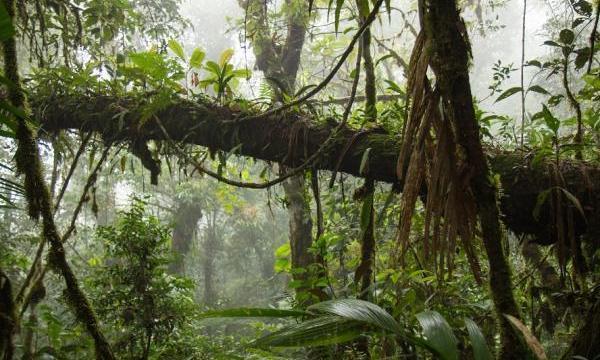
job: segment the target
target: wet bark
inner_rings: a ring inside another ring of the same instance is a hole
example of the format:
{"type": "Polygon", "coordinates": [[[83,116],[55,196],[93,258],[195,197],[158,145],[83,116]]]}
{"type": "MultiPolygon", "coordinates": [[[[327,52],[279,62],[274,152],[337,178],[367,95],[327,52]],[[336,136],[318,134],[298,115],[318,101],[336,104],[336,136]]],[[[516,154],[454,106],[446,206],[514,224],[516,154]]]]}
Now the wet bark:
{"type": "MultiPolygon", "coordinates": [[[[363,186],[365,193],[362,206],[361,215],[361,261],[355,272],[355,278],[359,285],[359,298],[366,300],[370,299],[370,293],[372,270],[372,266],[375,250],[374,207],[373,203],[374,199],[374,180],[367,178],[363,186]]],[[[371,51],[371,31],[369,27],[361,37],[361,46],[362,62],[364,66],[365,74],[365,122],[369,122],[372,126],[377,120],[377,111],[376,106],[377,98],[375,68],[371,51]]],[[[359,13],[358,25],[362,27],[370,11],[368,1],[358,0],[356,2],[359,13]]],[[[360,349],[369,359],[368,344],[365,340],[358,344],[360,349]]]]}
{"type": "Polygon", "coordinates": [[[23,354],[22,359],[27,360],[34,359],[35,347],[34,339],[38,326],[37,307],[46,296],[46,289],[42,281],[33,290],[30,303],[29,304],[29,316],[26,328],[21,330],[23,333],[22,337],[23,339],[23,354]]]}
{"type": "Polygon", "coordinates": [[[367,179],[364,186],[366,194],[362,204],[361,217],[361,231],[362,235],[361,252],[361,261],[355,272],[355,280],[359,287],[359,298],[365,300],[370,300],[371,288],[370,290],[373,271],[372,267],[375,253],[375,215],[373,202],[374,192],[374,184],[372,180],[367,179]]]}
{"type": "Polygon", "coordinates": [[[37,328],[38,324],[37,312],[36,308],[37,304],[32,303],[29,308],[30,310],[27,327],[23,331],[24,331],[23,340],[23,351],[22,360],[33,360],[35,351],[34,342],[35,332],[37,328]]]}
{"type": "MultiPolygon", "coordinates": [[[[365,109],[366,122],[372,122],[376,121],[377,115],[376,103],[377,99],[376,87],[375,68],[371,51],[371,32],[370,28],[367,28],[361,37],[362,55],[365,73],[365,96],[366,100],[365,109]]],[[[369,7],[369,2],[364,0],[358,0],[356,1],[359,13],[359,19],[358,23],[359,27],[363,25],[370,12],[369,7]]]]}
{"type": "MultiPolygon", "coordinates": [[[[285,192],[289,217],[289,230],[291,257],[292,269],[304,269],[307,271],[300,273],[293,272],[292,276],[294,280],[302,281],[306,280],[309,268],[315,263],[315,257],[308,251],[312,246],[313,241],[312,228],[313,227],[311,213],[307,198],[304,175],[292,177],[282,183],[285,192]]],[[[309,290],[303,287],[297,289],[297,293],[309,290]]]]}

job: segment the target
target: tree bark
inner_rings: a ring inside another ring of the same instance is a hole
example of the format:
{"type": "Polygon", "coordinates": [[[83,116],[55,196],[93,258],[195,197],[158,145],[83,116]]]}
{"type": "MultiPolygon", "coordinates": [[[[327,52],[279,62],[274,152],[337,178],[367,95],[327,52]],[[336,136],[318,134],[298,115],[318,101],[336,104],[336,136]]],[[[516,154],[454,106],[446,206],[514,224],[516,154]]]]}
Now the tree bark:
{"type": "MultiPolygon", "coordinates": [[[[307,271],[303,273],[292,273],[293,280],[305,281],[310,266],[315,263],[315,257],[308,251],[312,246],[313,239],[312,232],[312,220],[310,208],[308,204],[304,175],[299,175],[286,180],[282,184],[285,192],[289,217],[289,231],[292,269],[299,269],[301,268],[307,271]]],[[[305,291],[309,290],[303,287],[298,289],[300,291],[305,291]]]]}
{"type": "MultiPolygon", "coordinates": [[[[376,104],[377,100],[376,85],[375,68],[371,51],[371,32],[370,28],[367,28],[361,37],[362,55],[365,73],[365,96],[366,100],[365,109],[366,122],[375,122],[377,118],[377,113],[376,104]]],[[[365,0],[356,0],[359,16],[358,23],[359,27],[363,25],[370,12],[369,7],[369,2],[365,0]]]]}
{"type": "Polygon", "coordinates": [[[14,345],[13,340],[16,328],[15,311],[13,301],[12,285],[10,280],[0,268],[0,359],[5,360],[12,360],[14,353],[14,345]]]}

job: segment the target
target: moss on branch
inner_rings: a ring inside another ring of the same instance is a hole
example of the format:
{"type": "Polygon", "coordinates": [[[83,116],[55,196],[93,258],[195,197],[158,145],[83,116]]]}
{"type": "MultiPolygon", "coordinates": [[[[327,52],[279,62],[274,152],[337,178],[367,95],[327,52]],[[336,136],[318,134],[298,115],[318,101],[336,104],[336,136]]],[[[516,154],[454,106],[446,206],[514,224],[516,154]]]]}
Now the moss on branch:
{"type": "MultiPolygon", "coordinates": [[[[169,135],[173,140],[224,151],[235,149],[237,154],[267,161],[278,162],[291,167],[300,164],[317,151],[331,134],[333,126],[328,124],[317,124],[304,115],[292,113],[267,117],[239,123],[229,121],[247,115],[228,108],[208,103],[197,103],[182,99],[174,102],[157,114],[169,135]],[[302,137],[296,135],[299,122],[304,129],[302,137]]],[[[165,140],[164,135],[155,122],[147,121],[139,128],[139,120],[143,106],[132,99],[97,95],[93,96],[65,96],[38,99],[32,106],[43,129],[50,132],[67,129],[78,129],[85,132],[97,132],[110,141],[127,142],[141,138],[145,140],[165,140]]],[[[548,244],[554,241],[551,213],[546,204],[542,206],[537,219],[533,214],[540,194],[551,186],[551,179],[544,165],[534,166],[531,161],[533,154],[518,152],[502,152],[488,149],[487,153],[493,173],[499,174],[501,182],[500,208],[505,225],[515,233],[531,235],[540,243],[548,244]]],[[[396,164],[400,146],[398,137],[381,130],[357,136],[357,131],[346,126],[338,134],[331,151],[325,152],[315,165],[319,170],[335,170],[359,177],[368,176],[376,181],[396,183],[396,164]],[[370,160],[367,174],[360,174],[361,159],[366,150],[370,148],[370,160]],[[346,144],[354,139],[350,149],[345,153],[338,170],[337,166],[346,144]]],[[[576,217],[576,236],[582,235],[594,242],[593,248],[599,247],[596,226],[600,217],[600,168],[582,162],[564,160],[561,170],[565,179],[567,190],[578,198],[586,214],[587,222],[578,213],[576,217]]]]}

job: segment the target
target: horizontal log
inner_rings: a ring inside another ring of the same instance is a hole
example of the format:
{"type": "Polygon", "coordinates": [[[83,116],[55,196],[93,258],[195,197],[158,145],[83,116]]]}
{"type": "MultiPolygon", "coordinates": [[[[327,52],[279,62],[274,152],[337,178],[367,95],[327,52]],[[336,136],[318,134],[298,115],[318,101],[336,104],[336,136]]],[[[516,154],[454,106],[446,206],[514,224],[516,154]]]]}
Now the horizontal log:
{"type": "MultiPolygon", "coordinates": [[[[363,132],[344,126],[338,133],[328,149],[321,149],[337,124],[333,123],[318,123],[303,115],[290,113],[241,121],[231,121],[248,115],[228,107],[220,106],[207,102],[197,102],[181,99],[174,101],[155,114],[173,140],[207,147],[214,150],[230,151],[234,149],[240,155],[283,164],[289,167],[298,166],[319,150],[322,154],[315,165],[319,169],[343,172],[355,176],[363,177],[368,176],[378,181],[393,183],[397,181],[395,171],[400,141],[399,137],[378,129],[363,132]],[[361,161],[368,148],[369,152],[368,165],[361,174],[361,161]]],[[[43,130],[51,132],[60,130],[77,129],[86,132],[99,132],[105,139],[115,141],[166,140],[162,131],[154,120],[139,121],[149,108],[131,99],[97,95],[93,96],[64,96],[35,100],[32,105],[43,130]]],[[[504,222],[508,228],[517,234],[532,234],[538,242],[547,244],[555,242],[554,228],[548,203],[543,205],[537,218],[533,215],[539,194],[552,186],[546,166],[532,166],[531,157],[522,152],[510,152],[488,151],[489,161],[494,172],[499,174],[502,183],[500,202],[504,222]]],[[[581,162],[563,161],[561,167],[568,191],[578,198],[586,214],[586,218],[576,215],[576,235],[584,234],[597,245],[598,238],[598,217],[600,205],[600,168],[581,162]]]]}

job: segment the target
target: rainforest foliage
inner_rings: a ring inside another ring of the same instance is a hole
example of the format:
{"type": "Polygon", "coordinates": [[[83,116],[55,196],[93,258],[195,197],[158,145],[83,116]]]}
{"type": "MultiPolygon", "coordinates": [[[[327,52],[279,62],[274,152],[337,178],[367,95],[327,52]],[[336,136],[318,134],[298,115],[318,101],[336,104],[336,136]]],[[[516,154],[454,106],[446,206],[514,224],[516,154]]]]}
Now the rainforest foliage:
{"type": "Polygon", "coordinates": [[[5,0],[0,3],[0,38],[3,62],[0,89],[0,359],[334,359],[600,359],[600,4],[591,0],[220,0],[5,0]]]}

